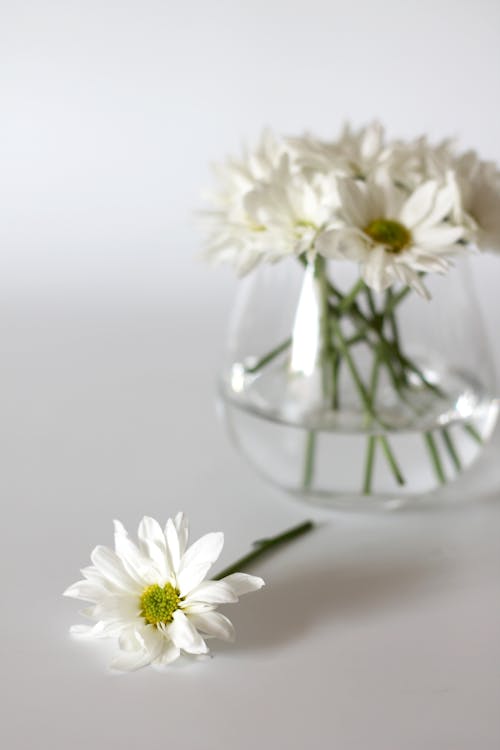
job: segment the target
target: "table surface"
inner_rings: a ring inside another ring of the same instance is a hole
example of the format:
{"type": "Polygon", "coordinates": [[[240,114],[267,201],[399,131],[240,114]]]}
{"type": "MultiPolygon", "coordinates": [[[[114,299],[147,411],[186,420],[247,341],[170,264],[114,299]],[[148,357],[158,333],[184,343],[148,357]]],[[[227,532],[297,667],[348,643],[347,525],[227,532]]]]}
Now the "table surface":
{"type": "Polygon", "coordinates": [[[0,555],[4,607],[2,649],[2,746],[14,748],[161,748],[174,745],[190,749],[274,747],[405,750],[497,750],[500,745],[500,526],[498,432],[477,464],[462,480],[422,507],[388,513],[336,513],[308,507],[265,485],[233,451],[216,416],[212,385],[221,354],[218,349],[225,311],[215,304],[209,315],[200,304],[181,316],[173,304],[74,304],[68,302],[51,305],[13,305],[3,313],[2,476],[4,532],[0,555]],[[314,531],[252,568],[266,579],[267,587],[226,610],[237,628],[237,641],[230,645],[213,641],[212,657],[204,661],[179,660],[166,675],[147,669],[122,676],[106,670],[115,644],[72,640],[68,626],[80,620],[78,603],[60,595],[78,576],[96,543],[112,544],[112,518],[120,518],[132,532],[144,513],[164,520],[181,508],[190,516],[194,536],[220,529],[227,535],[221,565],[243,554],[254,539],[281,531],[308,517],[319,522],[314,531]]]}

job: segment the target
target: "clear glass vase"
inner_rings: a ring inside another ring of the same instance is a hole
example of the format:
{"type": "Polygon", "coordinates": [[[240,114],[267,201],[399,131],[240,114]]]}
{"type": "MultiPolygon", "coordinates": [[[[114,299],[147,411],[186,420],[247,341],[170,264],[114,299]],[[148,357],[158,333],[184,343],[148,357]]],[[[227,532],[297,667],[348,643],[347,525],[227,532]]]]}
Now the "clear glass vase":
{"type": "Polygon", "coordinates": [[[242,281],[231,321],[227,357],[219,383],[229,432],[241,452],[263,476],[286,491],[338,506],[364,501],[400,501],[422,495],[455,478],[477,458],[497,419],[493,368],[467,266],[463,263],[444,276],[432,275],[424,279],[432,297],[426,300],[404,286],[377,295],[353,274],[351,264],[317,258],[310,261],[290,260],[274,265],[264,264],[242,281]]]}

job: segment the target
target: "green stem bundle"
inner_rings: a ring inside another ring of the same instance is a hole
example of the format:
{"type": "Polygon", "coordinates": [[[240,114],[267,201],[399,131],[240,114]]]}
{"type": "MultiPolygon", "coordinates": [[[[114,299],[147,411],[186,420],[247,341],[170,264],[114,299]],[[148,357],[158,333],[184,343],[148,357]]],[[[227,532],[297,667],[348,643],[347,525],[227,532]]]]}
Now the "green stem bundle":
{"type": "MultiPolygon", "coordinates": [[[[320,340],[319,364],[321,369],[323,403],[333,410],[339,410],[341,401],[339,388],[341,367],[346,367],[357,392],[365,417],[365,424],[368,432],[362,486],[362,492],[369,495],[372,491],[375,460],[378,445],[397,485],[405,485],[405,479],[392,448],[389,437],[390,429],[384,422],[377,408],[377,391],[381,370],[385,369],[390,382],[401,400],[413,409],[410,397],[416,379],[422,388],[441,398],[446,395],[439,387],[430,381],[414,361],[404,353],[396,314],[398,307],[410,292],[409,286],[397,292],[387,290],[382,308],[378,309],[373,293],[360,278],[346,294],[341,291],[328,279],[326,259],[316,255],[312,269],[319,296],[320,340]],[[363,344],[368,346],[374,357],[369,383],[365,383],[354,353],[355,348],[363,344]],[[350,324],[349,336],[344,331],[344,323],[350,324]]],[[[310,491],[314,485],[315,461],[318,440],[316,430],[309,429],[306,435],[302,480],[304,490],[310,491]]],[[[442,484],[446,482],[446,474],[437,443],[432,432],[426,431],[423,436],[436,478],[442,484]]],[[[288,349],[292,342],[291,336],[246,369],[246,373],[256,373],[288,349]]],[[[458,472],[463,467],[448,427],[443,427],[440,431],[444,447],[454,468],[458,472]]],[[[472,424],[468,423],[463,427],[475,442],[482,442],[481,437],[472,424]]],[[[299,258],[306,267],[305,258],[299,258]]]]}

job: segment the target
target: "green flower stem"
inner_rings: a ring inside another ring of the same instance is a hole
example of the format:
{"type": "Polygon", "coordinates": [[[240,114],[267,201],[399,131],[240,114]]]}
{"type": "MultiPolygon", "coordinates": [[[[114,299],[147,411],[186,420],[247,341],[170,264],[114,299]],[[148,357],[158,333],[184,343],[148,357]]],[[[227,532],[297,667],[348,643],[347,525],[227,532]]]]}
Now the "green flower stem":
{"type": "Polygon", "coordinates": [[[385,308],[385,315],[391,315],[395,309],[403,300],[409,293],[411,288],[407,286],[397,293],[391,292],[390,297],[385,308]]]}
{"type": "Polygon", "coordinates": [[[314,528],[313,522],[308,520],[276,536],[260,540],[254,543],[254,549],[249,553],[238,560],[233,564],[227,567],[215,576],[213,580],[220,580],[227,576],[237,572],[244,572],[248,565],[267,553],[281,545],[290,541],[310,531],[314,528]]]}
{"type": "MultiPolygon", "coordinates": [[[[397,308],[410,292],[410,288],[406,287],[396,293],[388,289],[383,310],[377,311],[373,294],[360,278],[347,293],[343,294],[327,277],[325,259],[316,256],[314,269],[315,277],[319,285],[321,300],[321,325],[322,347],[321,353],[323,394],[335,410],[339,408],[339,370],[341,363],[345,361],[363,404],[367,417],[384,425],[377,417],[372,385],[368,391],[362,380],[350,351],[351,346],[364,343],[371,348],[378,363],[376,378],[381,364],[385,367],[394,388],[402,400],[409,404],[406,394],[408,386],[408,373],[414,373],[423,386],[442,398],[446,395],[440,387],[430,382],[419,367],[402,352],[400,337],[395,313],[397,308]],[[343,335],[341,321],[344,316],[355,325],[355,332],[347,338],[343,335]],[[359,293],[364,290],[370,313],[362,311],[358,301],[359,293]],[[388,324],[388,330],[384,331],[386,320],[388,324]]],[[[387,437],[378,435],[375,441],[369,439],[365,464],[364,487],[371,487],[376,441],[378,440],[397,482],[403,485],[404,479],[390,447],[387,437]]],[[[307,490],[311,487],[314,476],[314,461],[317,441],[315,431],[307,431],[303,472],[303,485],[307,490]]],[[[443,466],[434,437],[429,431],[424,437],[437,478],[443,484],[446,480],[443,466]]],[[[288,338],[244,371],[251,374],[261,369],[290,347],[292,339],[288,338]]],[[[461,460],[448,430],[444,427],[441,432],[444,445],[457,471],[461,470],[461,460]]],[[[483,442],[480,434],[472,424],[463,424],[463,428],[480,446],[483,442]]],[[[301,262],[307,267],[307,259],[300,258],[301,262]]]]}
{"type": "Polygon", "coordinates": [[[380,443],[382,447],[383,452],[390,466],[394,476],[396,480],[399,485],[405,485],[405,479],[398,464],[396,460],[393,452],[390,447],[388,439],[385,435],[379,436],[380,443]]]}
{"type": "Polygon", "coordinates": [[[365,286],[363,279],[360,278],[352,288],[350,292],[341,299],[338,310],[342,314],[348,312],[351,306],[355,301],[357,297],[360,292],[365,286]]]}
{"type": "Polygon", "coordinates": [[[371,315],[372,315],[372,319],[375,324],[379,317],[376,308],[374,298],[372,291],[368,286],[364,285],[365,294],[366,296],[371,315]]]}
{"type": "Polygon", "coordinates": [[[481,436],[474,426],[470,423],[466,423],[464,426],[464,430],[472,437],[474,441],[481,445],[483,444],[483,440],[481,436]]]}
{"type": "MultiPolygon", "coordinates": [[[[363,488],[363,494],[371,494],[375,452],[376,446],[376,435],[369,435],[367,443],[367,448],[365,460],[365,464],[363,488]]],[[[380,351],[377,351],[372,368],[369,393],[372,405],[375,401],[380,367],[380,351]]]]}
{"type": "Polygon", "coordinates": [[[441,434],[446,448],[453,463],[457,472],[460,472],[462,468],[460,459],[447,427],[443,427],[441,430],[441,434]]]}
{"type": "Polygon", "coordinates": [[[431,459],[435,472],[441,484],[446,484],[446,478],[442,464],[436,444],[433,436],[431,432],[426,432],[424,435],[424,439],[426,443],[431,459]]]}
{"type": "Polygon", "coordinates": [[[345,340],[340,325],[335,316],[331,316],[330,322],[332,330],[338,342],[339,350],[344,358],[356,386],[367,415],[374,419],[378,418],[376,414],[365,386],[363,383],[358,371],[345,340]]]}
{"type": "MultiPolygon", "coordinates": [[[[423,385],[440,397],[445,396],[441,388],[429,382],[421,370],[408,358],[401,351],[398,332],[394,312],[397,304],[403,300],[408,292],[403,290],[397,295],[390,296],[384,311],[384,317],[389,311],[389,320],[393,341],[388,341],[383,332],[383,318],[376,310],[371,290],[367,290],[367,298],[372,318],[367,318],[355,302],[351,303],[350,308],[351,317],[355,317],[358,323],[369,328],[375,332],[379,340],[379,350],[382,354],[383,360],[395,389],[403,400],[407,401],[404,391],[404,386],[407,381],[407,372],[411,371],[419,378],[423,385]],[[404,379],[402,383],[395,370],[392,362],[398,362],[404,379]]],[[[446,478],[438,449],[432,434],[426,432],[425,439],[431,458],[433,468],[440,483],[446,483],[446,478]]],[[[398,482],[404,484],[404,478],[395,460],[386,437],[381,435],[380,440],[385,455],[398,482]]],[[[444,439],[446,447],[454,464],[458,468],[457,464],[461,466],[458,454],[451,437],[448,433],[444,439]]],[[[367,476],[366,471],[372,467],[373,462],[370,445],[367,452],[365,475],[365,485],[367,476]]],[[[374,350],[376,345],[366,336],[365,341],[374,350]]],[[[341,300],[342,294],[334,288],[333,292],[337,298],[341,300]]],[[[471,425],[465,425],[466,430],[471,425]]],[[[477,436],[477,432],[472,428],[477,436]]]]}
{"type": "Polygon", "coordinates": [[[316,432],[313,430],[308,430],[306,437],[306,441],[304,459],[304,463],[302,483],[303,488],[307,490],[311,488],[314,475],[314,471],[316,439],[316,432]]]}
{"type": "Polygon", "coordinates": [[[287,350],[291,346],[292,342],[292,337],[289,337],[284,341],[268,353],[260,358],[256,363],[249,367],[245,367],[245,372],[248,374],[253,374],[257,372],[273,360],[283,352],[287,350]]]}
{"type": "MultiPolygon", "coordinates": [[[[392,340],[398,354],[401,352],[401,345],[399,331],[394,309],[395,306],[391,304],[394,294],[391,289],[388,289],[386,293],[386,299],[384,308],[385,312],[385,318],[388,322],[392,340]]],[[[399,357],[400,376],[404,385],[408,385],[408,379],[406,370],[399,357]]]]}
{"type": "Polygon", "coordinates": [[[374,435],[369,435],[367,443],[367,447],[365,461],[365,466],[363,488],[362,492],[366,495],[371,494],[372,488],[372,481],[374,462],[376,443],[377,437],[374,435]]]}
{"type": "MultiPolygon", "coordinates": [[[[338,340],[339,349],[345,360],[364,406],[367,416],[383,425],[381,421],[377,416],[374,406],[374,401],[364,385],[348,348],[345,342],[339,322],[332,316],[331,321],[332,329],[338,340]]],[[[398,484],[406,483],[393,454],[387,437],[383,436],[379,436],[380,441],[386,458],[398,484]]],[[[368,446],[365,474],[365,482],[368,471],[371,473],[373,467],[373,459],[370,446],[368,446]]]]}
{"type": "Polygon", "coordinates": [[[315,260],[314,265],[314,275],[317,282],[320,295],[320,328],[321,350],[322,389],[324,399],[332,404],[334,401],[333,389],[334,385],[334,361],[336,357],[336,352],[331,338],[330,331],[329,286],[326,271],[326,262],[324,258],[318,255],[315,260]]]}

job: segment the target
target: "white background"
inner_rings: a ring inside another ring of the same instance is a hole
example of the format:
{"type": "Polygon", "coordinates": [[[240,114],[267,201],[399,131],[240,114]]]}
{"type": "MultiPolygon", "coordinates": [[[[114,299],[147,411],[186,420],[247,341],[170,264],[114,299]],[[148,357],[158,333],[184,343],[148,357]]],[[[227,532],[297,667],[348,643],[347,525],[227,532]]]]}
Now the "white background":
{"type": "MultiPolygon", "coordinates": [[[[329,137],[349,118],[357,125],[378,116],[395,136],[458,136],[462,145],[499,162],[500,6],[496,0],[395,2],[294,0],[185,2],[0,1],[0,350],[2,354],[1,416],[3,539],[0,549],[3,601],[2,724],[5,748],[161,748],[173,743],[191,749],[266,747],[407,750],[497,750],[500,745],[500,533],[498,435],[475,470],[446,492],[442,510],[356,517],[308,510],[262,484],[232,451],[214,414],[213,387],[235,284],[229,271],[208,269],[196,259],[201,248],[193,217],[210,177],[208,165],[255,138],[264,124],[289,134],[309,129],[329,137]],[[253,539],[279,531],[311,514],[324,522],[318,532],[257,567],[269,585],[232,611],[239,638],[233,648],[216,644],[210,663],[180,664],[165,676],[147,670],[121,678],[107,675],[108,649],[70,641],[66,630],[78,617],[76,604],[59,597],[97,543],[111,543],[111,518],[120,517],[132,530],[145,512],[163,519],[181,508],[192,516],[195,535],[219,528],[226,532],[225,562],[244,552],[253,539]]],[[[498,280],[500,258],[476,258],[473,271],[498,370],[500,365],[498,280]]]]}

